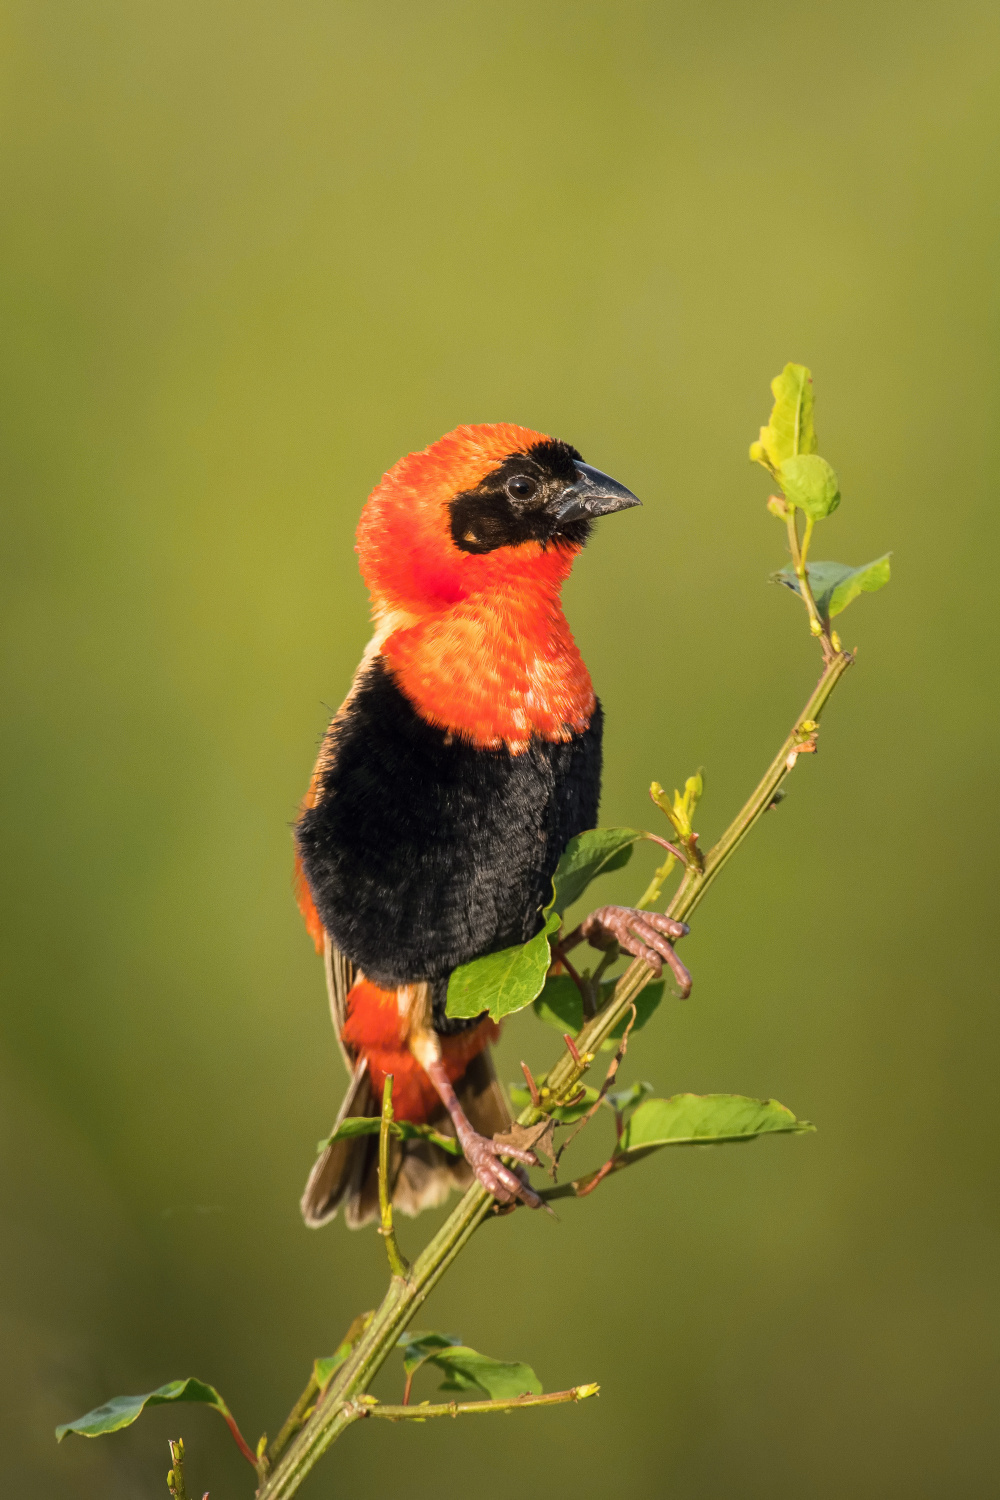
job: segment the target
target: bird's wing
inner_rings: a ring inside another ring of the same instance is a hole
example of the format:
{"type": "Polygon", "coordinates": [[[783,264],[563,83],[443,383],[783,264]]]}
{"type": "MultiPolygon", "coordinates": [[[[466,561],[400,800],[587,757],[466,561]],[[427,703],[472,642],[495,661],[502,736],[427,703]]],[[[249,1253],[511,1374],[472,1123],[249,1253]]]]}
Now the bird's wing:
{"type": "Polygon", "coordinates": [[[354,983],[355,971],[353,963],[333,943],[328,933],[324,932],[324,964],[331,1016],[335,1033],[348,1074],[353,1077],[356,1066],[356,1055],[342,1040],[342,1033],[347,1017],[347,997],[354,983]]]}

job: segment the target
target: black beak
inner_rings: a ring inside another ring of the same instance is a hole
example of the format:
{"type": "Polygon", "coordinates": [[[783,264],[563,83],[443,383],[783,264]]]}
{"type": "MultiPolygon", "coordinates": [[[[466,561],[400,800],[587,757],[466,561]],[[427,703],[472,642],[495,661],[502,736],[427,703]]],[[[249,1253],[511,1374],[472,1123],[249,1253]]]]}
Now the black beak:
{"type": "Polygon", "coordinates": [[[557,503],[555,519],[558,524],[584,519],[591,519],[641,504],[640,500],[629,490],[606,474],[578,460],[575,465],[579,476],[578,481],[563,492],[557,503]]]}

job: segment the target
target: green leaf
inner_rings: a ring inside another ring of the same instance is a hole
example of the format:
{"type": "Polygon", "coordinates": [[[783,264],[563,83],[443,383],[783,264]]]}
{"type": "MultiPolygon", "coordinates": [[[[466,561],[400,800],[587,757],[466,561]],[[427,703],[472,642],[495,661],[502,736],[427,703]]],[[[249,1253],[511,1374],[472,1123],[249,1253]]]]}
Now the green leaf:
{"type": "Polygon", "coordinates": [[[445,1376],[441,1390],[480,1391],[487,1399],[500,1400],[513,1399],[525,1394],[542,1395],[542,1386],[531,1367],[523,1363],[499,1361],[485,1356],[447,1336],[435,1333],[421,1333],[401,1336],[399,1343],[404,1350],[404,1366],[409,1377],[423,1364],[432,1365],[445,1376]]]}
{"type": "MultiPolygon", "coordinates": [[[[547,1111],[552,1119],[558,1123],[571,1124],[582,1118],[597,1100],[598,1092],[595,1088],[580,1084],[577,1093],[582,1089],[581,1097],[572,1104],[555,1107],[547,1111]]],[[[520,1110],[533,1102],[528,1088],[513,1084],[508,1086],[508,1092],[512,1103],[520,1110]]],[[[542,1084],[545,1074],[536,1076],[536,1083],[542,1084]]]]}
{"type": "MultiPolygon", "coordinates": [[[[841,612],[862,592],[875,592],[890,581],[890,553],[857,568],[834,562],[812,562],[807,565],[807,573],[816,604],[822,617],[826,619],[832,618],[841,612]]],[[[782,584],[797,594],[801,593],[798,580],[791,565],[771,575],[771,581],[782,584]]]]}
{"type": "Polygon", "coordinates": [[[747,1141],[765,1134],[810,1132],[815,1128],[808,1122],[800,1121],[784,1106],[773,1100],[760,1100],[729,1094],[694,1095],[681,1094],[667,1099],[650,1099],[639,1105],[626,1126],[614,1155],[636,1159],[664,1146],[706,1144],[747,1141]]]}
{"type": "Polygon", "coordinates": [[[488,1399],[509,1399],[525,1394],[542,1394],[542,1387],[531,1367],[523,1363],[498,1361],[483,1355],[451,1336],[433,1332],[402,1334],[398,1342],[403,1351],[404,1365],[407,1375],[412,1376],[423,1364],[431,1364],[446,1376],[441,1390],[480,1390],[488,1399]]]}
{"type": "Polygon", "coordinates": [[[232,1420],[228,1407],[213,1387],[193,1378],[171,1381],[148,1394],[115,1397],[80,1418],[56,1427],[56,1439],[61,1442],[68,1432],[93,1437],[117,1431],[135,1422],[146,1407],[174,1402],[204,1404],[214,1408],[228,1421],[232,1420]]]}
{"type": "Polygon", "coordinates": [[[321,1388],[326,1385],[330,1377],[344,1362],[351,1351],[350,1347],[342,1350],[338,1349],[334,1355],[329,1357],[320,1357],[314,1360],[313,1374],[316,1384],[321,1388]]]}
{"type": "Polygon", "coordinates": [[[549,906],[561,915],[582,895],[591,881],[599,875],[621,868],[628,863],[636,842],[644,837],[643,832],[627,828],[593,829],[582,833],[569,842],[558,864],[553,881],[555,895],[549,906]]]}
{"type": "Polygon", "coordinates": [[[404,1368],[407,1375],[411,1376],[421,1364],[444,1349],[461,1346],[460,1338],[433,1332],[403,1332],[396,1343],[403,1351],[404,1368]]]}
{"type": "Polygon", "coordinates": [[[486,1011],[497,1021],[528,1006],[542,990],[550,963],[550,937],[560,929],[561,916],[550,910],[543,929],[527,943],[487,955],[455,969],[449,979],[445,1014],[453,1018],[474,1018],[486,1011]]]}
{"type": "Polygon", "coordinates": [[[789,363],[770,384],[775,400],[768,425],[761,428],[759,440],[751,445],[750,458],[777,474],[783,462],[789,457],[816,452],[817,443],[814,425],[812,380],[811,373],[806,366],[789,363]]]}
{"type": "MultiPolygon", "coordinates": [[[[574,981],[569,976],[557,975],[547,978],[543,990],[534,1003],[535,1014],[539,1019],[563,1033],[569,1032],[575,1037],[583,1027],[583,1008],[582,999],[574,981]]],[[[643,1027],[659,1006],[665,990],[665,981],[652,981],[643,989],[635,1000],[636,1018],[631,1034],[643,1027]]],[[[628,1023],[627,1017],[617,1025],[601,1047],[602,1051],[615,1051],[628,1023]]],[[[599,1003],[602,1008],[611,999],[617,980],[601,982],[599,1003]]]]}
{"type": "MultiPolygon", "coordinates": [[[[446,1136],[429,1126],[415,1124],[402,1120],[394,1120],[389,1128],[392,1134],[399,1140],[426,1139],[454,1156],[462,1155],[462,1148],[454,1137],[446,1136]]],[[[331,1135],[318,1143],[317,1154],[321,1153],[332,1143],[339,1140],[356,1138],[369,1135],[376,1135],[380,1132],[381,1121],[379,1116],[347,1117],[331,1135]]]]}
{"type": "Polygon", "coordinates": [[[612,1091],[605,1095],[605,1103],[625,1120],[653,1091],[653,1085],[643,1081],[637,1081],[630,1086],[616,1091],[612,1091]]]}
{"type": "Polygon", "coordinates": [[[629,829],[589,830],[570,841],[559,862],[553,881],[553,898],[545,909],[546,926],[526,944],[491,953],[455,969],[450,976],[445,1013],[452,1018],[471,1019],[487,1011],[495,1021],[527,1007],[541,992],[550,963],[549,938],[560,929],[562,913],[581,895],[595,875],[622,867],[629,861],[634,843],[645,836],[640,831],[629,829]]]}
{"type": "Polygon", "coordinates": [[[371,1323],[374,1313],[370,1311],[359,1315],[354,1319],[344,1338],[332,1356],[318,1358],[314,1361],[313,1378],[321,1390],[325,1387],[332,1375],[344,1362],[353,1351],[362,1335],[371,1323]]]}
{"type": "Polygon", "coordinates": [[[530,1365],[518,1362],[503,1362],[488,1358],[467,1347],[459,1346],[428,1361],[443,1370],[447,1377],[441,1386],[441,1390],[482,1390],[489,1400],[514,1399],[524,1394],[542,1395],[542,1386],[530,1365]]]}
{"type": "Polygon", "coordinates": [[[814,453],[805,453],[788,457],[781,463],[778,476],[787,500],[801,509],[813,521],[824,518],[833,512],[841,502],[837,475],[827,461],[814,453]]]}

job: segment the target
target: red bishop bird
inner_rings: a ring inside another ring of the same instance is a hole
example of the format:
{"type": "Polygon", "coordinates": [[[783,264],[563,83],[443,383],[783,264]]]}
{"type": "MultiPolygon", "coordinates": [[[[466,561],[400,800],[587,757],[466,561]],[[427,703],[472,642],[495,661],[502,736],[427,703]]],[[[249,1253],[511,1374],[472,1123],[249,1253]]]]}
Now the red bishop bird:
{"type": "MultiPolygon", "coordinates": [[[[459,1021],[446,1016],[446,988],[451,970],[482,955],[529,940],[540,928],[555,866],[568,840],[596,824],[600,791],[602,711],[562,610],[559,591],[596,518],[640,504],[630,490],[583,462],[575,447],[517,425],[461,426],[423,451],[405,456],[383,477],[363,509],[356,537],[361,571],[371,595],[375,630],[346,699],[329,726],[296,826],[298,899],[308,928],[325,960],[332,1014],[351,1079],[339,1117],[379,1114],[384,1080],[392,1074],[395,1116],[457,1136],[464,1154],[459,1158],[422,1139],[393,1145],[393,1200],[401,1212],[416,1213],[477,1177],[500,1202],[540,1203],[524,1177],[500,1158],[534,1164],[533,1155],[493,1140],[511,1120],[489,1056],[499,1028],[486,1017],[459,1021]]],[[[365,1136],[328,1145],[313,1169],[301,1205],[307,1224],[322,1225],[344,1204],[347,1223],[356,1228],[377,1214],[377,1137],[365,1136]]],[[[605,949],[615,942],[660,970],[663,959],[690,985],[671,944],[687,927],[658,914],[607,906],[594,913],[561,946],[584,940],[605,949]]]]}

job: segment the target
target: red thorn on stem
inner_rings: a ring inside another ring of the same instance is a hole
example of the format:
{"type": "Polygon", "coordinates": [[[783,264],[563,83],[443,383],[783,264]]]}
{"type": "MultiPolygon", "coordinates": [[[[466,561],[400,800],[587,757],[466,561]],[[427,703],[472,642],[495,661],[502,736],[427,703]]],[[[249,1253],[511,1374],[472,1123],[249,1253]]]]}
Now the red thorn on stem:
{"type": "Polygon", "coordinates": [[[539,1107],[540,1103],[540,1096],[533,1076],[527,1064],[522,1060],[520,1064],[523,1073],[529,1089],[534,1107],[539,1107]]]}
{"type": "Polygon", "coordinates": [[[575,1063],[581,1064],[581,1057],[573,1038],[570,1033],[564,1033],[564,1040],[569,1051],[575,1063]]]}

